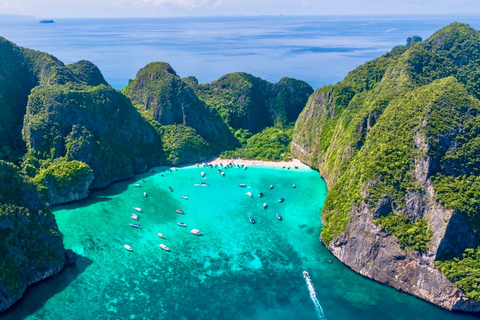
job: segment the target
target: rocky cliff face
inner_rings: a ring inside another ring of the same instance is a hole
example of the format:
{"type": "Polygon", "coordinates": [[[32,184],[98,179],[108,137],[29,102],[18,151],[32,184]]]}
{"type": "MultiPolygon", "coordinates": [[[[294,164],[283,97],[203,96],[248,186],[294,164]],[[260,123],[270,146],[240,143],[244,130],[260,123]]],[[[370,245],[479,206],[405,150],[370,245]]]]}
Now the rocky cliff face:
{"type": "Polygon", "coordinates": [[[34,88],[30,96],[25,117],[23,133],[30,153],[38,157],[46,159],[54,159],[65,157],[69,160],[76,160],[84,162],[93,170],[94,178],[90,187],[95,188],[104,187],[114,181],[131,176],[135,173],[144,171],[149,167],[160,164],[164,159],[161,138],[155,129],[137,111],[126,97],[112,88],[104,85],[93,87],[82,85],[50,85],[50,86],[34,88]]]}
{"type": "Polygon", "coordinates": [[[238,143],[228,128],[219,116],[217,111],[211,108],[198,98],[189,85],[180,78],[169,64],[162,62],[156,62],[149,64],[138,72],[137,77],[132,81],[128,85],[123,91],[139,109],[143,113],[150,117],[161,125],[180,125],[187,126],[194,129],[200,136],[208,142],[212,153],[219,152],[225,149],[235,147],[238,143]]]}
{"type": "Polygon", "coordinates": [[[318,168],[327,181],[330,190],[322,213],[323,230],[321,238],[332,253],[353,270],[365,276],[419,297],[449,310],[480,311],[480,303],[476,301],[475,281],[461,270],[444,274],[437,266],[445,261],[450,261],[453,269],[466,249],[477,247],[479,241],[478,212],[475,202],[468,202],[462,194],[468,193],[473,198],[480,193],[477,169],[480,131],[475,123],[480,120],[480,103],[478,99],[477,82],[471,80],[480,63],[477,50],[480,33],[464,24],[452,24],[438,32],[425,42],[396,48],[389,53],[353,71],[340,84],[318,89],[311,97],[296,124],[292,152],[303,161],[318,168]]]}
{"type": "Polygon", "coordinates": [[[63,246],[63,237],[57,227],[54,216],[42,201],[34,185],[24,181],[17,167],[0,160],[0,233],[1,237],[0,246],[0,311],[4,310],[21,298],[28,285],[42,280],[59,272],[64,266],[67,261],[66,253],[63,246]]]}
{"type": "Polygon", "coordinates": [[[309,95],[313,93],[313,89],[305,82],[289,78],[282,78],[278,83],[273,84],[252,75],[238,72],[225,75],[219,79],[207,84],[200,84],[192,77],[185,79],[194,89],[196,94],[211,107],[217,110],[227,124],[234,129],[246,129],[253,133],[257,133],[269,126],[282,126],[295,121],[304,107],[309,95]]]}

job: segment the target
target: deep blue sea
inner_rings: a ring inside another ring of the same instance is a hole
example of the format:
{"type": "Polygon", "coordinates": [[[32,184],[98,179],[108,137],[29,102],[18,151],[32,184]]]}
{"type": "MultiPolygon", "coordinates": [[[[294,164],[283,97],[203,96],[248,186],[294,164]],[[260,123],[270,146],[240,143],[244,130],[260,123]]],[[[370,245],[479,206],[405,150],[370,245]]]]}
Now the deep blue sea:
{"type": "Polygon", "coordinates": [[[212,81],[227,73],[241,71],[275,82],[286,76],[306,81],[314,88],[339,81],[352,69],[389,51],[393,46],[405,43],[407,36],[420,35],[425,39],[442,27],[454,21],[469,23],[476,28],[480,28],[480,17],[476,16],[419,16],[401,17],[363,16],[329,17],[285,16],[176,18],[126,19],[55,19],[56,24],[38,24],[39,19],[0,19],[0,35],[22,46],[51,53],[67,64],[83,59],[89,60],[98,65],[108,82],[117,89],[123,88],[136,74],[138,70],[153,61],[169,62],[181,77],[195,76],[203,83],[212,81]]]}

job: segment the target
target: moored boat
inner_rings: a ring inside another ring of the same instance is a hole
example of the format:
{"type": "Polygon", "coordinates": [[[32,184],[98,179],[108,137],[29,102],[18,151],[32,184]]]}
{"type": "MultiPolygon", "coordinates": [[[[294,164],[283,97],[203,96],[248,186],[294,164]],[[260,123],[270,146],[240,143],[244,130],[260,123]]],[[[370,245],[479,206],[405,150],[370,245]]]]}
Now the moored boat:
{"type": "Polygon", "coordinates": [[[186,200],[188,200],[188,197],[184,196],[186,195],[181,195],[182,198],[186,200]]]}
{"type": "Polygon", "coordinates": [[[186,227],[187,225],[185,223],[181,222],[177,222],[177,226],[178,225],[182,227],[186,227]]]}
{"type": "Polygon", "coordinates": [[[268,207],[266,203],[264,203],[263,206],[264,210],[265,209],[268,207]]]}
{"type": "Polygon", "coordinates": [[[133,223],[129,224],[131,227],[137,228],[141,229],[143,227],[139,224],[131,224],[133,223]]]}
{"type": "Polygon", "coordinates": [[[260,198],[264,196],[264,194],[263,193],[259,193],[259,195],[258,195],[260,198]]]}
{"type": "Polygon", "coordinates": [[[179,209],[178,210],[177,208],[176,213],[182,214],[185,214],[185,212],[179,209]]]}
{"type": "Polygon", "coordinates": [[[165,236],[161,233],[156,234],[161,238],[166,239],[165,236]]]}
{"type": "Polygon", "coordinates": [[[201,177],[205,177],[205,172],[202,171],[201,173],[201,177]]]}
{"type": "Polygon", "coordinates": [[[133,207],[134,210],[141,213],[142,212],[143,212],[141,208],[137,207],[133,207]]]}
{"type": "Polygon", "coordinates": [[[141,185],[139,184],[134,184],[134,187],[141,188],[141,185]]]}
{"type": "Polygon", "coordinates": [[[220,173],[222,174],[220,175],[225,176],[225,173],[223,172],[220,173]]]}
{"type": "Polygon", "coordinates": [[[128,245],[124,245],[124,248],[129,251],[133,251],[133,249],[128,245]]]}
{"type": "Polygon", "coordinates": [[[246,195],[247,195],[252,198],[253,198],[253,196],[251,192],[247,192],[246,195]]]}
{"type": "Polygon", "coordinates": [[[163,244],[159,244],[159,247],[166,251],[170,251],[170,250],[167,246],[163,244]]]}
{"type": "Polygon", "coordinates": [[[144,197],[148,197],[147,193],[145,191],[144,193],[144,197]]]}
{"type": "Polygon", "coordinates": [[[278,213],[276,213],[276,216],[278,220],[282,220],[282,216],[278,213]]]}
{"type": "Polygon", "coordinates": [[[297,185],[293,184],[293,188],[296,188],[296,186],[297,185]]]}
{"type": "Polygon", "coordinates": [[[246,187],[246,184],[238,184],[238,187],[246,187]]]}
{"type": "Polygon", "coordinates": [[[255,222],[255,221],[252,216],[249,216],[249,220],[253,225],[255,222]]]}
{"type": "Polygon", "coordinates": [[[284,201],[285,199],[282,197],[278,199],[278,203],[279,201],[280,203],[284,201]]]}
{"type": "Polygon", "coordinates": [[[197,229],[192,229],[190,232],[195,235],[200,236],[204,234],[197,229]]]}
{"type": "Polygon", "coordinates": [[[173,192],[173,189],[169,186],[168,188],[170,192],[173,192]]]}
{"type": "Polygon", "coordinates": [[[272,185],[270,185],[270,189],[273,189],[275,187],[272,185]]]}
{"type": "Polygon", "coordinates": [[[139,220],[139,215],[132,213],[131,216],[131,218],[135,220],[139,220]]]}

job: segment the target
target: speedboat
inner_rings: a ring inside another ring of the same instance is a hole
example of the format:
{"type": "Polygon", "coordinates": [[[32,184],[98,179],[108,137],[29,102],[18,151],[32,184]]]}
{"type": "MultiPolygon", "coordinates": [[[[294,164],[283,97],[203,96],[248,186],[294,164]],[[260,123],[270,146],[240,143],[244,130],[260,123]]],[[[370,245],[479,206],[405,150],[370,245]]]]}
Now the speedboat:
{"type": "Polygon", "coordinates": [[[253,198],[253,196],[251,192],[247,192],[246,195],[247,195],[252,198],[253,198]]]}
{"type": "Polygon", "coordinates": [[[132,227],[141,229],[143,227],[139,224],[132,224],[131,222],[130,226],[132,226],[132,227]]]}
{"type": "Polygon", "coordinates": [[[258,195],[260,198],[264,196],[264,194],[263,193],[259,193],[259,195],[258,195]]]}
{"type": "Polygon", "coordinates": [[[282,220],[282,216],[278,213],[276,213],[276,216],[278,220],[282,220]]]}
{"type": "Polygon", "coordinates": [[[178,210],[177,208],[176,213],[182,214],[185,214],[185,212],[179,209],[178,210]]]}
{"type": "Polygon", "coordinates": [[[263,206],[264,210],[265,209],[268,207],[266,203],[264,203],[263,206]]]}
{"type": "Polygon", "coordinates": [[[185,195],[181,195],[182,198],[186,200],[188,200],[188,199],[185,195]]]}
{"type": "Polygon", "coordinates": [[[145,191],[144,193],[144,197],[148,197],[147,193],[145,191]]]}
{"type": "Polygon", "coordinates": [[[124,248],[129,251],[133,251],[133,249],[128,245],[124,245],[124,248]]]}
{"type": "Polygon", "coordinates": [[[139,220],[139,215],[132,213],[131,216],[131,218],[135,220],[139,220]]]}
{"type": "Polygon", "coordinates": [[[170,251],[170,250],[167,246],[163,244],[159,244],[159,247],[166,251],[170,251]]]}
{"type": "Polygon", "coordinates": [[[255,222],[255,221],[252,216],[249,216],[249,219],[252,224],[256,223],[255,222]]]}
{"type": "Polygon", "coordinates": [[[156,234],[161,238],[166,239],[165,236],[161,233],[156,234]]]}
{"type": "Polygon", "coordinates": [[[238,184],[238,187],[246,187],[246,184],[238,184]]]}
{"type": "Polygon", "coordinates": [[[304,270],[303,273],[303,274],[305,278],[309,278],[309,276],[308,272],[304,270]]]}
{"type": "Polygon", "coordinates": [[[177,222],[177,226],[178,225],[182,227],[186,227],[187,225],[185,223],[181,222],[177,222]]]}
{"type": "Polygon", "coordinates": [[[296,186],[297,185],[293,184],[293,188],[296,188],[296,186]]]}
{"type": "Polygon", "coordinates": [[[141,188],[141,185],[139,184],[134,184],[134,187],[141,188]]]}
{"type": "Polygon", "coordinates": [[[280,203],[284,201],[285,199],[282,197],[278,199],[278,203],[279,201],[280,203]]]}
{"type": "Polygon", "coordinates": [[[141,213],[142,212],[143,212],[141,208],[137,207],[133,207],[134,210],[141,213]]]}
{"type": "Polygon", "coordinates": [[[204,182],[200,182],[199,185],[201,186],[205,186],[203,187],[208,186],[208,183],[204,182]]]}
{"type": "Polygon", "coordinates": [[[173,189],[169,186],[168,188],[170,192],[173,192],[173,189]]]}
{"type": "Polygon", "coordinates": [[[202,232],[201,232],[197,229],[192,229],[190,232],[195,235],[199,236],[203,235],[202,232]]]}

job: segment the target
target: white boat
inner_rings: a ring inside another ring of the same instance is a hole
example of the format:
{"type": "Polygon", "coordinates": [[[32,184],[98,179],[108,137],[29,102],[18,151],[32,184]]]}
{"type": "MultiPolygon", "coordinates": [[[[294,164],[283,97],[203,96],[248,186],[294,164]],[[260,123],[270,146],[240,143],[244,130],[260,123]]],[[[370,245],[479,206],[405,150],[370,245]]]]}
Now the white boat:
{"type": "Polygon", "coordinates": [[[247,168],[247,166],[243,166],[245,167],[242,169],[246,170],[247,168]]]}
{"type": "Polygon", "coordinates": [[[182,227],[186,227],[187,225],[185,223],[181,222],[177,222],[177,226],[178,225],[182,227]]]}
{"type": "Polygon", "coordinates": [[[159,244],[159,247],[166,251],[170,251],[170,250],[167,246],[163,244],[159,244]]]}
{"type": "Polygon", "coordinates": [[[202,171],[201,173],[201,177],[205,177],[205,172],[202,171]]]}
{"type": "Polygon", "coordinates": [[[225,173],[223,172],[220,173],[222,174],[220,175],[225,176],[225,173]]]}
{"type": "Polygon", "coordinates": [[[251,192],[247,192],[246,195],[247,195],[252,198],[253,198],[253,196],[251,192]]]}
{"type": "Polygon", "coordinates": [[[238,184],[238,187],[246,187],[246,185],[244,184],[238,184]]]}
{"type": "Polygon", "coordinates": [[[296,188],[296,186],[297,185],[293,184],[293,188],[296,188]]]}
{"type": "Polygon", "coordinates": [[[270,189],[273,189],[275,187],[272,185],[270,185],[270,189]]]}
{"type": "Polygon", "coordinates": [[[133,249],[128,245],[124,245],[124,248],[129,251],[133,251],[133,249]]]}
{"type": "Polygon", "coordinates": [[[148,197],[147,193],[145,191],[144,193],[144,197],[148,197]]]}
{"type": "Polygon", "coordinates": [[[265,202],[263,205],[263,208],[267,209],[265,208],[267,208],[267,204],[265,202]]]}
{"type": "Polygon", "coordinates": [[[156,234],[161,238],[166,239],[165,236],[161,233],[156,234]]]}
{"type": "Polygon", "coordinates": [[[141,208],[137,207],[133,207],[134,210],[138,212],[143,212],[141,208]]]}
{"type": "Polygon", "coordinates": [[[199,236],[203,235],[202,232],[201,232],[197,229],[192,229],[190,232],[195,235],[199,236]]]}
{"type": "Polygon", "coordinates": [[[139,184],[134,184],[134,187],[141,188],[141,185],[139,184]]]}
{"type": "Polygon", "coordinates": [[[184,196],[186,195],[181,195],[182,198],[186,200],[188,200],[188,197],[184,196]]]}
{"type": "Polygon", "coordinates": [[[139,216],[136,214],[132,213],[131,216],[131,218],[135,220],[139,220],[139,216]]]}

